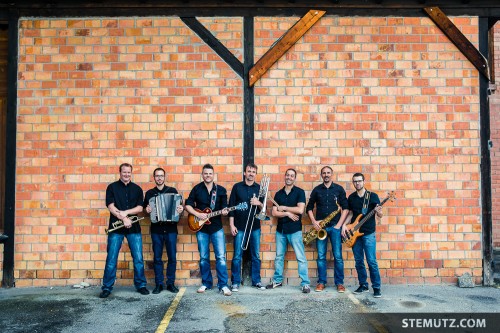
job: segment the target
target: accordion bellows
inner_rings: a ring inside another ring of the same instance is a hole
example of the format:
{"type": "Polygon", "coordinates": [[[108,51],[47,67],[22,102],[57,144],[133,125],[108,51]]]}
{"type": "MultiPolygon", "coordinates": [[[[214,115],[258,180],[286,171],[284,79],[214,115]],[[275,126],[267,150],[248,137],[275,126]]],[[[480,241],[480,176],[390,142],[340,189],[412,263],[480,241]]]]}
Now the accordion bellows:
{"type": "Polygon", "coordinates": [[[182,204],[182,196],[178,194],[164,193],[153,197],[149,199],[149,204],[152,210],[150,216],[151,223],[166,222],[179,222],[180,216],[176,209],[178,205],[182,204]]]}

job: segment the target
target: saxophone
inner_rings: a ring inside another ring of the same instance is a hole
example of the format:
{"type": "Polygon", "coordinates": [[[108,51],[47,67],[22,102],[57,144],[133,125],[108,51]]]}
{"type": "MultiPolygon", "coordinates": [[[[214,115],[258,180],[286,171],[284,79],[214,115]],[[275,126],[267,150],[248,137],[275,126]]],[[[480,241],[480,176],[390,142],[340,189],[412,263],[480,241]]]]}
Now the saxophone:
{"type": "Polygon", "coordinates": [[[317,238],[321,240],[325,239],[327,237],[327,233],[325,229],[324,228],[337,214],[341,212],[341,208],[337,201],[336,202],[338,209],[330,214],[325,218],[323,220],[319,221],[319,224],[321,228],[318,232],[314,227],[308,232],[303,236],[303,242],[306,246],[307,245],[315,239],[317,238]]]}

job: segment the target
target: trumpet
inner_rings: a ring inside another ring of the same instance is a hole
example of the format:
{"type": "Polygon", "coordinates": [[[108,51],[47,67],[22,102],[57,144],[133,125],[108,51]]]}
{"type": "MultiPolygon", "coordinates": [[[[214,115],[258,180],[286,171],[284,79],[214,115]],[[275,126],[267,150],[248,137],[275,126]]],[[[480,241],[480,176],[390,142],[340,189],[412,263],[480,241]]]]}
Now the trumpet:
{"type": "MultiPolygon", "coordinates": [[[[110,234],[109,233],[121,228],[122,228],[125,226],[122,220],[118,220],[118,221],[112,223],[112,228],[110,229],[105,229],[106,234],[110,234]]],[[[128,216],[131,221],[132,224],[144,219],[144,217],[132,216],[128,216]]]]}
{"type": "Polygon", "coordinates": [[[323,240],[327,237],[327,233],[325,229],[324,228],[337,214],[341,212],[341,208],[337,201],[336,202],[338,209],[330,214],[325,218],[323,220],[319,221],[319,224],[321,228],[318,232],[314,227],[308,232],[303,236],[303,242],[306,246],[307,245],[315,239],[318,238],[319,240],[323,240]]]}
{"type": "Polygon", "coordinates": [[[265,174],[261,181],[260,185],[260,189],[257,198],[265,197],[264,198],[263,206],[259,214],[256,214],[257,207],[251,204],[249,211],[241,245],[241,250],[246,250],[248,247],[250,239],[250,233],[251,233],[254,221],[254,217],[260,220],[269,220],[270,218],[266,216],[266,201],[270,179],[270,177],[265,174]]]}

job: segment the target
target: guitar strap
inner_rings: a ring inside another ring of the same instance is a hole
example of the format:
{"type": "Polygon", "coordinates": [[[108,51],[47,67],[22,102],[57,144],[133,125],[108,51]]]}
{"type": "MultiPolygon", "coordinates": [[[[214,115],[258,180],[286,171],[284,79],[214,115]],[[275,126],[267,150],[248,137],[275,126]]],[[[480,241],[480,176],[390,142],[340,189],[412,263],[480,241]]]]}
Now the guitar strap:
{"type": "Polygon", "coordinates": [[[214,182],[214,184],[211,195],[211,200],[210,207],[212,211],[215,209],[216,200],[217,192],[217,186],[214,182]]]}
{"type": "Polygon", "coordinates": [[[365,215],[368,213],[368,207],[370,202],[370,198],[371,192],[370,192],[366,190],[365,193],[363,201],[362,214],[365,215]]]}

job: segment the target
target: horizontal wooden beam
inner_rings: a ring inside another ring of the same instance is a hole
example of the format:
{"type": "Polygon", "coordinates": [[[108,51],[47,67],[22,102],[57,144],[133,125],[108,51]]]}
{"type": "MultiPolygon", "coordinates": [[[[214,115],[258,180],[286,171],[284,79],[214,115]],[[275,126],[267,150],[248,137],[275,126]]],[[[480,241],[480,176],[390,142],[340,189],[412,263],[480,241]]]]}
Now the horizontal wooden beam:
{"type": "Polygon", "coordinates": [[[443,12],[437,7],[424,8],[425,11],[434,22],[452,42],[467,58],[476,68],[476,69],[490,81],[490,73],[487,59],[480,53],[477,49],[463,34],[443,12]]]}
{"type": "Polygon", "coordinates": [[[251,87],[264,75],[275,62],[280,58],[304,35],[326,12],[319,10],[310,10],[285,33],[257,62],[250,71],[249,76],[249,83],[251,87]]]}

